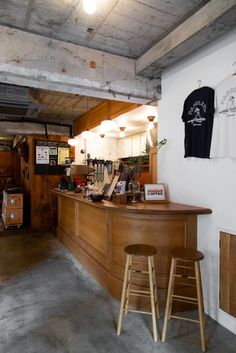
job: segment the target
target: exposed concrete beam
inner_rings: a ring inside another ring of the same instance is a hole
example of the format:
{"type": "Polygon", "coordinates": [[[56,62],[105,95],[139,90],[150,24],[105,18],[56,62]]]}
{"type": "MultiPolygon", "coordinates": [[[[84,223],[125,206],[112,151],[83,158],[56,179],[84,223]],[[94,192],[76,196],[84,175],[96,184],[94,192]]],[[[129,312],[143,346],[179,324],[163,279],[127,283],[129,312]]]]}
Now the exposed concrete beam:
{"type": "MultiPolygon", "coordinates": [[[[18,134],[24,135],[41,134],[45,134],[45,127],[43,123],[41,124],[36,124],[32,122],[22,122],[2,121],[0,119],[0,134],[5,135],[20,135],[18,134]]],[[[52,125],[46,124],[47,126],[47,133],[50,135],[63,135],[70,136],[70,129],[68,126],[58,125],[52,125]]]]}
{"type": "Polygon", "coordinates": [[[22,85],[78,94],[110,99],[126,101],[143,104],[159,98],[160,88],[160,80],[151,80],[135,76],[135,60],[130,59],[115,55],[56,40],[52,40],[41,36],[9,28],[4,26],[0,26],[0,82],[22,85]]]}
{"type": "Polygon", "coordinates": [[[136,73],[138,74],[142,72],[146,68],[162,58],[168,53],[181,44],[192,37],[195,34],[204,28],[208,26],[218,19],[218,18],[231,9],[236,5],[236,0],[212,0],[203,7],[179,26],[175,30],[170,33],[158,43],[149,50],[136,61],[136,73]]]}

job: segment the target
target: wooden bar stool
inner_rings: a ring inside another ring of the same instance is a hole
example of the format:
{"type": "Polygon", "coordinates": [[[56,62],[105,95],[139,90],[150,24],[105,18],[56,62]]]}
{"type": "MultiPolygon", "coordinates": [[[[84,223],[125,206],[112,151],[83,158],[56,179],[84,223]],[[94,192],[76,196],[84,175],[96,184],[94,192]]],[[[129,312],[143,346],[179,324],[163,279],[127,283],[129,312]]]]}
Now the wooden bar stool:
{"type": "Polygon", "coordinates": [[[154,256],[157,251],[155,247],[149,245],[141,244],[128,245],[124,250],[127,255],[124,277],[123,285],[120,308],[118,323],[117,328],[117,335],[120,335],[121,329],[121,325],[124,311],[127,315],[127,312],[136,312],[144,314],[152,314],[153,337],[155,342],[157,341],[157,332],[156,317],[159,318],[159,306],[158,302],[156,281],[154,263],[154,256]],[[151,310],[150,312],[146,311],[135,310],[129,309],[129,296],[150,297],[151,310]],[[134,280],[131,275],[133,272],[137,275],[141,274],[148,275],[149,285],[149,290],[141,290],[133,289],[131,285],[135,285],[134,280]],[[147,258],[147,270],[144,270],[136,268],[132,265],[142,264],[143,266],[143,262],[133,261],[133,257],[143,257],[147,258]]]}
{"type": "Polygon", "coordinates": [[[205,321],[204,306],[202,288],[200,269],[199,262],[205,257],[201,252],[194,249],[184,248],[180,248],[178,249],[174,249],[171,253],[172,260],[171,265],[169,282],[167,295],[165,312],[163,329],[162,338],[162,342],[164,342],[166,337],[167,327],[168,320],[172,318],[177,319],[189,321],[198,323],[200,326],[200,332],[202,352],[206,352],[205,335],[205,321]],[[195,320],[188,318],[180,316],[172,315],[172,305],[173,301],[185,302],[187,303],[196,304],[198,307],[198,311],[199,319],[195,320]],[[178,295],[174,293],[175,279],[177,277],[185,279],[189,282],[189,285],[196,287],[197,296],[193,297],[178,295]],[[179,273],[178,269],[180,269],[182,273],[179,273]],[[193,275],[190,274],[192,270],[193,275]]]}

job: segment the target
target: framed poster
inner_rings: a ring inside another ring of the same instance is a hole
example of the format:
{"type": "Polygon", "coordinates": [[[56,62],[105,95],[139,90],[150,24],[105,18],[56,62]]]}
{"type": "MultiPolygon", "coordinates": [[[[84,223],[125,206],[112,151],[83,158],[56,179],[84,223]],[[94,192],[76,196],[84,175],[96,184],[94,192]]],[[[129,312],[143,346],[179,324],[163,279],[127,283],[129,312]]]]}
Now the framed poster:
{"type": "Polygon", "coordinates": [[[160,183],[156,184],[145,184],[144,187],[145,196],[145,200],[154,201],[165,201],[166,199],[165,185],[163,183],[160,183]]]}
{"type": "Polygon", "coordinates": [[[36,164],[49,164],[49,147],[47,146],[36,146],[36,164]]]}
{"type": "Polygon", "coordinates": [[[69,157],[69,146],[67,142],[60,141],[42,140],[36,140],[35,143],[35,174],[40,175],[61,175],[65,174],[65,166],[66,158],[69,157]]]}

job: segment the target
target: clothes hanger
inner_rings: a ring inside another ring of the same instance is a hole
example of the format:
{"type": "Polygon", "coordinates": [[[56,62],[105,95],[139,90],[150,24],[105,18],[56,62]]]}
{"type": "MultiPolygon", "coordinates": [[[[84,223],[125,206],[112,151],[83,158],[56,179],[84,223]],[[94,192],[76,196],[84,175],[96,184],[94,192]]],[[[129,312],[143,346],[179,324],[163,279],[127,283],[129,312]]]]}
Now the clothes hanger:
{"type": "Polygon", "coordinates": [[[199,88],[201,88],[201,85],[202,81],[200,80],[197,81],[198,87],[199,88]]]}
{"type": "Polygon", "coordinates": [[[236,75],[236,61],[234,61],[232,65],[234,68],[235,66],[235,72],[231,75],[234,76],[236,75]]]}

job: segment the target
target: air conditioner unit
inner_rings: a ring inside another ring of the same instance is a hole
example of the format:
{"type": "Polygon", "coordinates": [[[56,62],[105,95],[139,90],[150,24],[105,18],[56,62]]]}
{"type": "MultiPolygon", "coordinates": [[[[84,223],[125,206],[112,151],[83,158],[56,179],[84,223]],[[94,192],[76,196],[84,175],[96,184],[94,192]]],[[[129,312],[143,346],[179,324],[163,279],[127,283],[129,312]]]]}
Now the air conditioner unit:
{"type": "Polygon", "coordinates": [[[7,117],[20,117],[35,118],[43,108],[43,105],[33,102],[30,96],[29,88],[23,87],[4,84],[0,84],[0,116],[7,117]]]}

